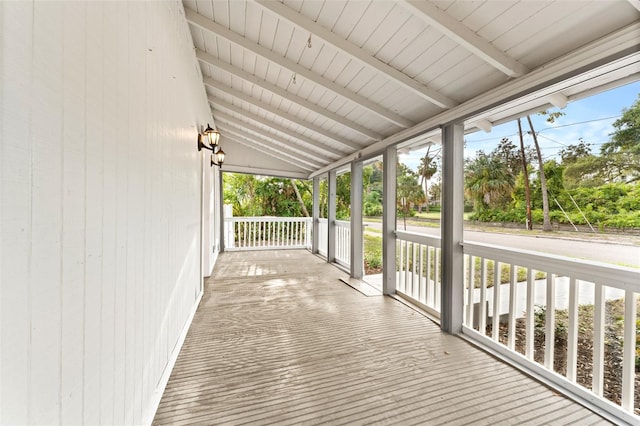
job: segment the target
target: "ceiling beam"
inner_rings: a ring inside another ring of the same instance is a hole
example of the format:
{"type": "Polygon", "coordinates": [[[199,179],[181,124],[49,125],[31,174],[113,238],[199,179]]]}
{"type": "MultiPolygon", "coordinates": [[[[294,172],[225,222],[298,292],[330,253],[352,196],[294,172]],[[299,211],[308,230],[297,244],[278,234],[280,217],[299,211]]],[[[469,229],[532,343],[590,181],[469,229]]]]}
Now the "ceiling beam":
{"type": "Polygon", "coordinates": [[[258,134],[258,135],[247,132],[242,124],[238,125],[233,122],[226,121],[224,126],[221,129],[246,139],[275,149],[282,152],[295,159],[312,167],[316,167],[327,164],[328,160],[323,161],[316,156],[311,155],[298,147],[292,147],[276,139],[270,139],[258,134]]]}
{"type": "MultiPolygon", "coordinates": [[[[223,172],[231,172],[265,176],[269,176],[289,178],[299,179],[304,180],[308,180],[308,172],[299,172],[268,169],[253,167],[230,165],[225,164],[223,172]]],[[[274,158],[276,158],[275,156],[261,151],[257,151],[274,158]]],[[[237,142],[243,145],[245,144],[241,142],[237,142]]]]}
{"type": "Polygon", "coordinates": [[[524,66],[498,49],[486,40],[482,38],[463,24],[435,6],[425,1],[409,0],[405,0],[402,4],[417,17],[436,29],[486,62],[510,77],[518,77],[528,73],[529,70],[524,66]]]}
{"type": "Polygon", "coordinates": [[[250,139],[245,135],[231,127],[225,126],[221,126],[219,127],[225,131],[225,137],[233,141],[237,141],[253,148],[269,154],[281,160],[289,163],[306,170],[313,170],[317,168],[317,163],[311,163],[282,148],[278,148],[273,145],[255,138],[250,139]]]}
{"type": "Polygon", "coordinates": [[[437,91],[426,86],[393,67],[386,64],[362,49],[339,36],[319,24],[279,2],[270,0],[253,0],[258,4],[278,17],[286,20],[301,29],[307,31],[368,67],[372,68],[386,77],[424,99],[441,108],[450,108],[456,106],[458,103],[437,91]]]}
{"type": "Polygon", "coordinates": [[[288,92],[284,89],[278,86],[261,79],[250,73],[225,62],[199,49],[196,49],[197,58],[203,62],[235,76],[264,90],[272,93],[313,112],[346,127],[351,130],[373,140],[381,140],[382,136],[378,133],[364,126],[362,126],[342,116],[328,110],[303,98],[288,92]]]}
{"type": "Polygon", "coordinates": [[[450,110],[446,110],[435,116],[426,119],[410,129],[403,130],[321,169],[309,174],[311,178],[336,169],[361,158],[380,154],[386,149],[423,133],[436,129],[444,123],[460,121],[483,114],[500,105],[512,102],[517,103],[526,102],[528,98],[538,99],[588,80],[593,79],[617,69],[628,66],[636,67],[640,62],[640,54],[638,50],[640,35],[640,22],[635,22],[556,59],[532,71],[519,79],[512,79],[450,110]]]}
{"type": "Polygon", "coordinates": [[[265,133],[265,130],[229,115],[222,112],[216,109],[214,112],[214,116],[219,119],[231,124],[238,128],[246,129],[257,134],[273,140],[281,144],[298,150],[306,156],[312,158],[318,158],[326,162],[333,161],[341,157],[340,155],[327,149],[304,143],[300,146],[293,142],[287,140],[279,139],[276,136],[269,133],[265,133]]]}
{"type": "MultiPolygon", "coordinates": [[[[215,108],[214,116],[221,114],[220,109],[221,108],[231,111],[244,117],[249,120],[261,124],[281,133],[285,134],[293,138],[301,144],[306,146],[310,149],[325,154],[330,153],[331,155],[339,157],[342,153],[338,154],[335,150],[322,144],[321,143],[270,121],[220,99],[217,99],[211,96],[208,96],[208,100],[215,108]]],[[[249,126],[257,129],[259,128],[244,122],[242,123],[249,128],[249,126]]],[[[265,132],[260,129],[261,134],[265,132]]]]}
{"type": "MultiPolygon", "coordinates": [[[[227,94],[237,99],[244,101],[294,124],[307,129],[324,137],[347,147],[349,151],[353,149],[360,149],[362,146],[354,142],[336,135],[319,126],[303,121],[301,118],[280,110],[269,104],[252,97],[245,93],[224,85],[210,78],[205,78],[203,83],[213,89],[227,94]]],[[[218,100],[214,98],[209,101],[216,103],[218,100]]],[[[266,125],[271,125],[269,124],[262,123],[266,125]]]]}
{"type": "Polygon", "coordinates": [[[308,155],[304,155],[301,151],[293,149],[287,148],[287,146],[280,145],[280,141],[267,140],[261,137],[248,133],[242,128],[238,128],[235,124],[225,121],[223,125],[219,127],[224,130],[226,135],[232,135],[260,145],[264,147],[271,148],[274,152],[278,152],[301,164],[307,164],[309,167],[316,168],[322,165],[329,163],[329,161],[316,161],[308,159],[308,155]]]}
{"type": "MultiPolygon", "coordinates": [[[[268,147],[264,147],[239,137],[231,136],[227,138],[232,142],[240,144],[276,159],[278,160],[294,166],[307,172],[314,169],[310,168],[312,167],[302,165],[297,161],[287,158],[283,158],[282,154],[277,150],[268,147]]],[[[232,167],[224,165],[226,167],[232,167]]]]}
{"type": "Polygon", "coordinates": [[[342,97],[388,121],[400,127],[405,128],[411,127],[414,123],[398,114],[384,108],[372,101],[345,88],[340,86],[334,82],[321,76],[302,66],[264,47],[259,45],[195,12],[189,9],[185,9],[185,14],[188,21],[193,25],[227,40],[292,72],[342,97]]]}

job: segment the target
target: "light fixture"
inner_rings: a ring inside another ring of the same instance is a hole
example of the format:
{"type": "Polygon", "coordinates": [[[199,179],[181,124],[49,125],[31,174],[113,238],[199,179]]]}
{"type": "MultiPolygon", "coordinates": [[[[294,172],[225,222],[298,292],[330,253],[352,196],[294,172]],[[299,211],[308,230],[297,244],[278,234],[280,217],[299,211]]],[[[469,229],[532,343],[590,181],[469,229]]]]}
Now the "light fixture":
{"type": "Polygon", "coordinates": [[[224,161],[225,155],[224,151],[220,148],[216,153],[211,155],[211,166],[215,165],[221,168],[224,161]],[[215,159],[217,161],[214,161],[214,157],[215,159]]]}
{"type": "Polygon", "coordinates": [[[216,130],[210,127],[209,123],[208,122],[207,127],[204,131],[204,135],[208,138],[209,145],[213,147],[214,147],[218,146],[220,137],[220,133],[216,130]]]}
{"type": "Polygon", "coordinates": [[[198,151],[201,151],[203,148],[212,151],[211,160],[211,166],[215,165],[221,168],[225,158],[225,154],[219,145],[220,133],[216,130],[212,128],[207,123],[207,127],[202,134],[198,132],[197,143],[198,151]],[[204,135],[205,141],[202,140],[204,135]],[[208,144],[204,142],[208,142],[208,144]]]}

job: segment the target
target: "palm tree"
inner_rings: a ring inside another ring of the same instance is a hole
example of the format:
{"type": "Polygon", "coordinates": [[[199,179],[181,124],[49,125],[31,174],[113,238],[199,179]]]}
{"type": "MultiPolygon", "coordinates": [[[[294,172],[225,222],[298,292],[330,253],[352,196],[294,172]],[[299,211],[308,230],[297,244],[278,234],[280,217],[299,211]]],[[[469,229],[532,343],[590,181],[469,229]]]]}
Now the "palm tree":
{"type": "Polygon", "coordinates": [[[436,160],[440,153],[440,149],[432,154],[431,151],[432,145],[429,145],[426,152],[424,157],[421,159],[420,164],[418,168],[418,174],[420,178],[420,185],[424,192],[424,196],[426,204],[426,211],[429,212],[429,205],[428,182],[438,170],[436,160]]]}
{"type": "Polygon", "coordinates": [[[476,159],[468,164],[465,179],[465,193],[473,200],[476,211],[481,211],[496,205],[510,195],[514,187],[514,177],[507,165],[494,156],[489,156],[481,152],[476,159]]]}

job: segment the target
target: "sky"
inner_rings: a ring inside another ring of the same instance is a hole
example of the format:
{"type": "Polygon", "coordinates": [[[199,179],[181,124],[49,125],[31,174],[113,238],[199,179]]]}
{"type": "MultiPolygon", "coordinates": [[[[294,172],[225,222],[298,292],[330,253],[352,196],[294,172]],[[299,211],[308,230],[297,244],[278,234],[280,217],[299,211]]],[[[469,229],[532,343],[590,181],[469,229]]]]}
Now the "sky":
{"type": "MultiPolygon", "coordinates": [[[[580,138],[591,144],[592,152],[598,152],[601,145],[609,140],[609,136],[613,131],[612,123],[621,116],[623,108],[628,108],[637,100],[640,93],[640,82],[635,82],[580,100],[571,102],[563,109],[554,108],[549,111],[561,111],[566,115],[556,120],[556,124],[548,124],[543,116],[531,116],[536,131],[542,154],[545,159],[559,158],[558,152],[567,145],[579,143],[580,138]]],[[[488,153],[494,149],[502,138],[507,137],[515,144],[519,146],[519,138],[517,132],[517,125],[515,121],[493,127],[490,133],[482,131],[466,135],[465,158],[474,158],[478,149],[488,153]]],[[[417,169],[420,159],[425,154],[425,148],[408,154],[400,154],[400,161],[408,166],[413,170],[417,169]]],[[[523,133],[529,130],[526,120],[522,120],[523,133]]],[[[525,145],[532,145],[531,137],[524,137],[525,145]]]]}

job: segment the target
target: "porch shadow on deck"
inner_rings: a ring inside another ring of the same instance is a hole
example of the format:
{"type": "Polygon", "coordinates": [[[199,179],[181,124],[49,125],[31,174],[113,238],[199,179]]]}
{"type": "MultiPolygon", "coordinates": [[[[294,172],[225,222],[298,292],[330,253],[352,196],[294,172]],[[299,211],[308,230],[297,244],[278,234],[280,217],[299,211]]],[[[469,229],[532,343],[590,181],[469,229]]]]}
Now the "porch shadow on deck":
{"type": "Polygon", "coordinates": [[[346,274],[304,250],[223,253],[219,258],[172,374],[155,417],[154,424],[268,424],[362,424],[366,423],[409,424],[572,424],[608,424],[602,418],[456,337],[445,334],[426,317],[390,297],[367,297],[340,281],[346,274]]]}

